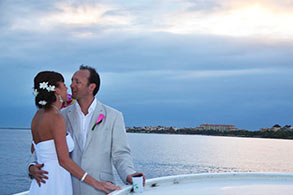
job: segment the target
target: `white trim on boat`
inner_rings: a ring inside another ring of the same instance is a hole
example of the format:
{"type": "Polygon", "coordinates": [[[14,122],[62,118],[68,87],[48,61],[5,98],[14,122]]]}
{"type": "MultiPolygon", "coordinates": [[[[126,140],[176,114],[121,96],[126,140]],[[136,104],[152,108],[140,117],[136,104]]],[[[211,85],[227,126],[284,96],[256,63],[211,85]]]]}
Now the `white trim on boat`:
{"type": "MultiPolygon", "coordinates": [[[[249,191],[253,192],[250,194],[274,194],[274,192],[278,192],[278,195],[291,193],[293,190],[293,173],[204,173],[200,174],[193,174],[161,177],[147,180],[146,182],[144,194],[168,194],[168,195],[181,193],[184,194],[238,194],[236,195],[245,194],[249,191]]],[[[122,190],[113,192],[112,191],[111,195],[125,195],[132,194],[132,186],[124,186],[122,190]]]]}
{"type": "Polygon", "coordinates": [[[24,191],[26,192],[23,192],[15,194],[13,195],[28,195],[29,193],[29,191],[24,191]]]}

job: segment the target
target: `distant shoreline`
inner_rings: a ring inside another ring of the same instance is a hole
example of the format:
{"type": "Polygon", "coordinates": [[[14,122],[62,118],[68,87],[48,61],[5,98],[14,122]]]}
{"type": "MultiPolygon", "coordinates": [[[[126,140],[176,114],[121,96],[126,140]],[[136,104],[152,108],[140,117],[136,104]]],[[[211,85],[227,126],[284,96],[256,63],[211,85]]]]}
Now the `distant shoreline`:
{"type": "Polygon", "coordinates": [[[214,130],[201,130],[195,131],[187,129],[169,130],[159,131],[161,130],[154,130],[152,131],[128,129],[126,133],[136,133],[155,134],[159,134],[180,135],[196,135],[217,136],[233,137],[246,138],[261,138],[278,139],[282,139],[293,140],[293,132],[291,131],[275,131],[277,132],[271,131],[267,131],[263,132],[259,131],[223,131],[225,132],[214,130]]]}

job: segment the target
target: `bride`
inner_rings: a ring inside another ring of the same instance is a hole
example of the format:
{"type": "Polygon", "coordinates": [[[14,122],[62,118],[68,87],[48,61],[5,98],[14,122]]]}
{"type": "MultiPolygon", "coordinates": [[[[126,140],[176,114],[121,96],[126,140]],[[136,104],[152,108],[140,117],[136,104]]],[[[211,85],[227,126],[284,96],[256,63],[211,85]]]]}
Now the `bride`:
{"type": "Polygon", "coordinates": [[[79,167],[75,162],[71,160],[69,153],[74,149],[74,143],[70,134],[66,134],[66,130],[65,121],[60,111],[63,101],[67,101],[67,88],[65,85],[63,76],[59,73],[51,71],[45,71],[38,73],[34,80],[35,105],[39,108],[32,120],[31,126],[31,130],[33,141],[31,151],[36,153],[38,164],[44,164],[43,168],[51,174],[47,175],[50,179],[44,184],[40,185],[40,182],[34,179],[31,184],[29,195],[47,195],[51,194],[60,195],[72,195],[72,186],[70,173],[81,180],[97,189],[108,193],[111,191],[121,189],[110,182],[101,182],[96,180],[79,167]]]}

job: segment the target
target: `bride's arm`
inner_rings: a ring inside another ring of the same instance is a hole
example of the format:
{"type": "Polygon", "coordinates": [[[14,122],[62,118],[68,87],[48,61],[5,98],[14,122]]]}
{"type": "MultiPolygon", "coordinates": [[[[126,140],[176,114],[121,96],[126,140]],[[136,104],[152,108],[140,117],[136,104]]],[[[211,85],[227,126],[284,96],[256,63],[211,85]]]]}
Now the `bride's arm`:
{"type": "Polygon", "coordinates": [[[51,127],[52,133],[54,140],[55,145],[59,164],[73,175],[79,179],[84,179],[83,181],[93,186],[94,187],[107,193],[109,193],[109,190],[114,190],[121,189],[109,182],[100,182],[95,179],[91,176],[89,175],[83,170],[70,158],[66,141],[66,130],[65,121],[62,115],[60,114],[59,114],[52,117],[51,127]]]}

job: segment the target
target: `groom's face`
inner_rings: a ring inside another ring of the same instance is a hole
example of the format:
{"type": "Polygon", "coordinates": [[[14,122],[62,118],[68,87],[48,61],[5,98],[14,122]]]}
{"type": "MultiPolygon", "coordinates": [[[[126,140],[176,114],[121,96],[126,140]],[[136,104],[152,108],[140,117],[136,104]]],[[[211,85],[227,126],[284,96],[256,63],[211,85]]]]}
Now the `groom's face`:
{"type": "Polygon", "coordinates": [[[87,70],[80,70],[76,72],[75,72],[72,78],[72,82],[70,86],[71,88],[72,93],[72,97],[78,100],[79,99],[83,97],[85,97],[89,95],[90,93],[88,82],[88,79],[90,75],[90,72],[87,70]]]}

